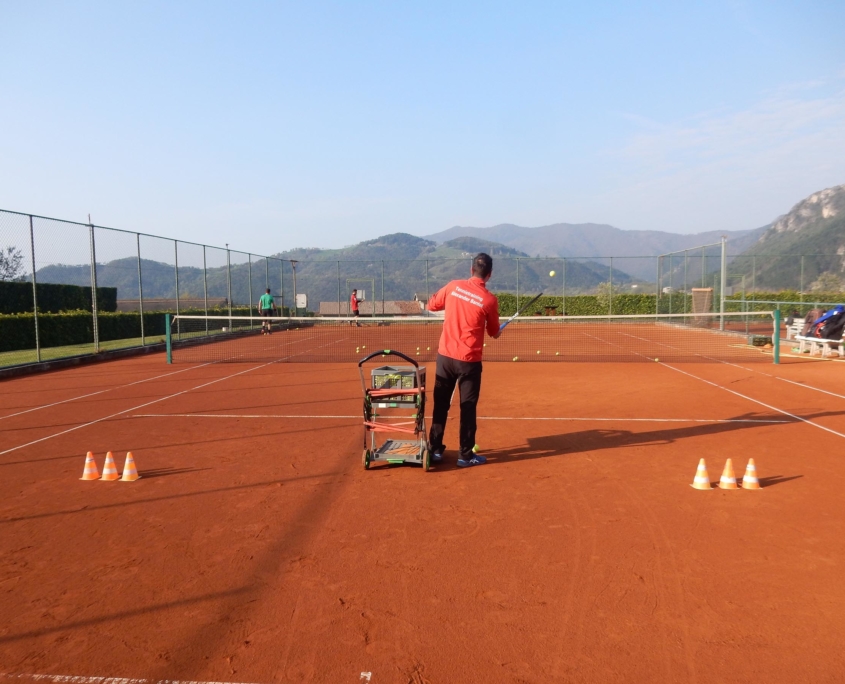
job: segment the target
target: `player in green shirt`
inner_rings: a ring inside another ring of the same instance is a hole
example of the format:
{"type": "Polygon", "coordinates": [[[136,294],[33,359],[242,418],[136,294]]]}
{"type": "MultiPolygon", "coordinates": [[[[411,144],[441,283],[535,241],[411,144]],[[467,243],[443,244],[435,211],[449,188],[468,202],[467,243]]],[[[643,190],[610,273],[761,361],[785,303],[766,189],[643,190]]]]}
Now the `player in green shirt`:
{"type": "MultiPolygon", "coordinates": [[[[265,317],[269,319],[276,309],[274,299],[270,293],[272,291],[268,288],[265,293],[260,298],[258,307],[260,316],[265,317]]],[[[270,320],[262,321],[262,334],[271,334],[271,325],[270,320]]]]}

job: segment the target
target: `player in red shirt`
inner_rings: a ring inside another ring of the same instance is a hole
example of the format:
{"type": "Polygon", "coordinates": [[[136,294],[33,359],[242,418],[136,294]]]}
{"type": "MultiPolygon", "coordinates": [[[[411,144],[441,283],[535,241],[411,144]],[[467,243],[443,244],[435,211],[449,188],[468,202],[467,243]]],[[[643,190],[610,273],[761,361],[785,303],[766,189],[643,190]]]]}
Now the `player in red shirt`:
{"type": "MultiPolygon", "coordinates": [[[[353,289],[350,297],[350,301],[351,315],[356,318],[356,326],[360,327],[360,323],[357,319],[359,315],[359,307],[357,293],[357,289],[353,289]]],[[[352,322],[350,319],[350,326],[352,322]]]]}
{"type": "Polygon", "coordinates": [[[476,411],[481,385],[482,359],[485,330],[494,339],[499,337],[498,299],[485,288],[492,273],[492,258],[483,252],[473,258],[471,279],[465,280],[454,280],[433,295],[427,304],[430,311],[446,311],[438,349],[434,393],[433,419],[429,437],[433,463],[441,462],[444,449],[443,438],[452,395],[457,383],[460,393],[460,452],[457,466],[462,467],[483,464],[487,459],[473,453],[477,429],[476,411]]]}

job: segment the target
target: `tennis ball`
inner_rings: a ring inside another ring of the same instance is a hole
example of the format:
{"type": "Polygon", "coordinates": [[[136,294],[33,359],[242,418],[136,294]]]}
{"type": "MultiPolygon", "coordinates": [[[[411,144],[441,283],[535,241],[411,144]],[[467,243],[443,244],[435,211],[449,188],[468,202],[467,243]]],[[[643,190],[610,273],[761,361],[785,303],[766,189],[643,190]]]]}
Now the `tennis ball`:
{"type": "Polygon", "coordinates": [[[659,358],[655,358],[655,362],[659,362],[659,358]]]}
{"type": "Polygon", "coordinates": [[[559,352],[556,352],[555,355],[558,356],[559,356],[559,352]]]}
{"type": "Polygon", "coordinates": [[[430,347],[426,347],[428,348],[426,349],[430,351],[430,347]]]}
{"type": "Polygon", "coordinates": [[[480,450],[480,449],[479,445],[475,444],[472,449],[473,454],[474,453],[478,453],[480,450]]]}
{"type": "Polygon", "coordinates": [[[552,270],[549,273],[550,278],[555,276],[555,272],[556,271],[552,270]]]}
{"type": "Polygon", "coordinates": [[[539,350],[538,349],[536,353],[539,354],[542,352],[539,350]]]}
{"type": "Polygon", "coordinates": [[[517,361],[518,360],[518,356],[514,356],[516,357],[513,357],[513,361],[517,361]]]}

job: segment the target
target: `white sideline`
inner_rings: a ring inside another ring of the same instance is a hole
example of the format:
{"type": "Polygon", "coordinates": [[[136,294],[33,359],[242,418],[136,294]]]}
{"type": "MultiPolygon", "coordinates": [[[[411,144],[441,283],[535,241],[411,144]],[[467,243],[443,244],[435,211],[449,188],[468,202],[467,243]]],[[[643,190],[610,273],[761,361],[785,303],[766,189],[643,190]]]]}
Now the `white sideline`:
{"type": "Polygon", "coordinates": [[[23,679],[31,681],[45,681],[57,684],[244,684],[232,682],[212,682],[188,680],[157,680],[130,678],[103,677],[59,675],[35,674],[12,674],[0,673],[0,678],[11,679],[23,679]]]}
{"type": "Polygon", "coordinates": [[[276,362],[273,361],[208,382],[145,403],[83,424],[78,425],[68,429],[0,452],[0,456],[71,432],[122,415],[168,399],[176,397],[194,390],[214,384],[264,367],[276,362]]]}
{"type": "Polygon", "coordinates": [[[119,389],[166,377],[209,365],[214,362],[210,362],[176,371],[113,387],[49,404],[39,406],[0,417],[1,420],[21,415],[35,411],[55,406],[119,389]]]}
{"type": "MultiPolygon", "coordinates": [[[[545,421],[616,422],[659,422],[698,423],[746,423],[779,424],[797,422],[790,420],[752,419],[714,419],[658,418],[560,417],[515,417],[493,416],[478,416],[478,420],[502,420],[545,421]]],[[[363,417],[359,414],[343,415],[273,414],[133,414],[130,418],[217,418],[238,419],[242,418],[259,419],[359,419],[363,417]]],[[[395,418],[407,418],[402,416],[381,416],[386,419],[395,418]]]]}

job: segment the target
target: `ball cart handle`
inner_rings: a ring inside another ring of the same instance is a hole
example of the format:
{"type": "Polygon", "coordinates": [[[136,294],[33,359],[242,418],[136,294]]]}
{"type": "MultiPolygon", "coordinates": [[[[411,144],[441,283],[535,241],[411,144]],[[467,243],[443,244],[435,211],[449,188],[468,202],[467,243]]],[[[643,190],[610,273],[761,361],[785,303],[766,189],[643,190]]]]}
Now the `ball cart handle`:
{"type": "Polygon", "coordinates": [[[358,366],[360,369],[362,365],[374,357],[382,355],[389,356],[397,356],[412,364],[415,368],[419,368],[418,362],[402,353],[394,350],[379,350],[372,353],[362,359],[358,362],[358,366]]]}

